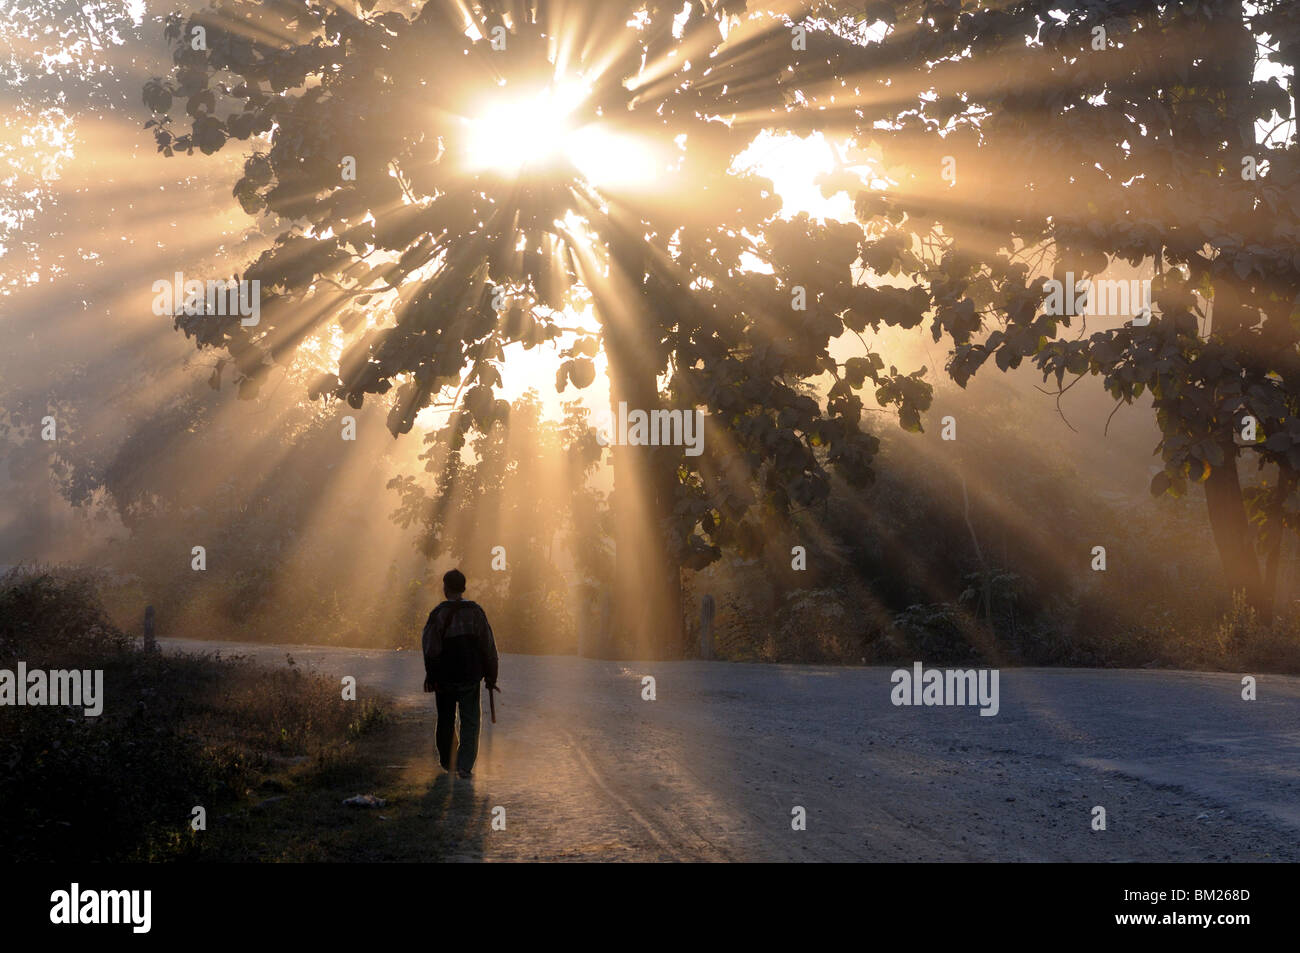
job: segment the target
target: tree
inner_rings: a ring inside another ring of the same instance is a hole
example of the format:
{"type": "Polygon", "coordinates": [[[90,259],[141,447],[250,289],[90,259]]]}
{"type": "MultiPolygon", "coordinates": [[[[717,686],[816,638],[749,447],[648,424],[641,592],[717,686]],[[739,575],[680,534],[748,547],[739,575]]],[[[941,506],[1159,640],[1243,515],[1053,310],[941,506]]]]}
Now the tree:
{"type": "Polygon", "coordinates": [[[771,182],[730,170],[755,133],[806,102],[797,20],[749,15],[743,2],[484,2],[468,4],[429,0],[404,13],[363,2],[359,13],[311,0],[235,1],[166,25],[176,66],[144,88],[160,151],[212,154],[238,139],[251,149],[234,193],[250,214],[269,212],[294,223],[239,277],[262,285],[262,319],[256,327],[214,315],[177,316],[177,325],[204,346],[229,350],[241,396],[251,397],[268,368],[337,321],[347,341],[336,368],[313,383],[312,395],[336,395],[358,408],[368,395],[391,395],[390,430],[407,433],[424,407],[451,407],[454,448],[471,429],[485,432],[509,410],[499,397],[506,345],[562,345],[557,389],[592,384],[600,351],[607,359],[613,408],[708,410],[705,454],[685,457],[679,447],[614,447],[615,624],[630,652],[659,655],[682,652],[680,570],[705,566],[726,547],[753,548],[792,510],[826,498],[829,467],[859,486],[870,480],[878,440],[862,429],[860,390],[869,378],[907,427],[917,429],[930,392],[919,374],[902,374],[873,352],[837,365],[828,345],[847,328],[918,325],[930,301],[922,290],[871,289],[854,283],[860,228],[780,219],[771,182]],[[584,166],[581,134],[554,150],[565,129],[596,136],[593,150],[648,167],[639,181],[608,181],[584,166]],[[540,114],[549,122],[530,140],[507,145],[510,122],[536,126],[540,114]],[[800,383],[826,374],[832,384],[824,401],[800,392],[800,383]],[[599,327],[569,324],[567,314],[590,303],[599,327]]]}
{"type": "MultiPolygon", "coordinates": [[[[60,258],[51,240],[75,228],[76,219],[61,216],[57,183],[64,174],[78,137],[77,120],[93,109],[107,111],[120,107],[135,95],[134,84],[113,67],[124,58],[127,41],[139,36],[141,19],[120,0],[11,0],[5,7],[5,29],[0,33],[0,80],[6,90],[6,108],[0,122],[3,138],[0,153],[6,188],[0,199],[0,256],[22,264],[0,270],[0,293],[7,296],[59,271],[60,258]]],[[[84,157],[88,166],[95,157],[84,157]]]]}
{"type": "Polygon", "coordinates": [[[504,651],[568,649],[575,629],[569,590],[608,578],[607,512],[600,495],[589,483],[602,455],[595,432],[587,422],[588,410],[576,402],[567,403],[563,422],[544,420],[537,391],[530,391],[513,403],[507,420],[495,423],[486,433],[472,434],[462,449],[453,451],[454,424],[425,434],[424,469],[435,478],[432,488],[413,475],[394,478],[387,486],[398,491],[401,503],[393,518],[402,527],[418,526],[420,550],[431,558],[449,553],[470,578],[475,598],[489,606],[504,651]]]}
{"type": "Polygon", "coordinates": [[[1020,2],[971,10],[949,0],[874,4],[874,38],[865,42],[840,23],[809,38],[827,76],[849,77],[855,92],[833,107],[826,96],[814,97],[876,159],[888,186],[857,192],[857,213],[870,232],[863,259],[877,276],[902,270],[933,299],[932,336],[954,344],[947,370],[962,385],[990,358],[1004,372],[1029,359],[1062,394],[1085,376],[1098,376],[1120,407],[1149,394],[1161,433],[1162,471],[1152,480],[1151,493],[1179,495],[1202,483],[1208,516],[1229,589],[1244,591],[1261,614],[1271,612],[1283,528],[1299,525],[1289,503],[1300,472],[1300,261],[1300,180],[1297,176],[1294,72],[1300,57],[1300,7],[1270,0],[1248,5],[1239,0],[1020,2]],[[1086,318],[1061,312],[1047,282],[1102,276],[1119,259],[1150,274],[1154,317],[1131,308],[1131,320],[1088,330],[1086,318]],[[1243,487],[1238,465],[1243,458],[1268,474],[1256,487],[1243,487]]]}

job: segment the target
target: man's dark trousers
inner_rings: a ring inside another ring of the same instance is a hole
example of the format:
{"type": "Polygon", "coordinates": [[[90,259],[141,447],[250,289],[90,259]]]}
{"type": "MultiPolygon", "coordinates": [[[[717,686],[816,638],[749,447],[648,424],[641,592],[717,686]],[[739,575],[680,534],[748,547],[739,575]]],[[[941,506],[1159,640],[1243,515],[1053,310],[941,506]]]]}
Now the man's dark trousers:
{"type": "Polygon", "coordinates": [[[440,684],[435,694],[437,715],[436,740],[440,763],[449,769],[453,767],[451,760],[452,748],[455,735],[455,716],[458,705],[460,716],[460,731],[459,748],[455,768],[467,772],[472,771],[477,755],[480,724],[480,682],[469,684],[440,684]]]}

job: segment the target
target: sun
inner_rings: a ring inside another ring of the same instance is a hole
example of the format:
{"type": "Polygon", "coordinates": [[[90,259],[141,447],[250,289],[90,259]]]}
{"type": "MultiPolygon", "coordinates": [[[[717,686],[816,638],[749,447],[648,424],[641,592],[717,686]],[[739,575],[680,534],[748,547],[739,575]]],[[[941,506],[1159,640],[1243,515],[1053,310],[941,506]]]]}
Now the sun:
{"type": "Polygon", "coordinates": [[[573,113],[581,102],[572,95],[563,95],[553,86],[532,93],[497,99],[487,104],[472,118],[467,120],[468,127],[465,143],[465,161],[470,169],[476,171],[492,171],[508,176],[517,176],[525,170],[538,171],[565,162],[565,145],[573,126],[573,113]]]}
{"type": "Polygon", "coordinates": [[[510,178],[541,174],[569,167],[596,188],[627,188],[654,182],[658,172],[651,145],[610,129],[598,116],[589,120],[579,114],[590,89],[579,81],[556,82],[542,89],[511,95],[500,95],[484,103],[467,122],[463,159],[469,171],[494,173],[510,178]]]}

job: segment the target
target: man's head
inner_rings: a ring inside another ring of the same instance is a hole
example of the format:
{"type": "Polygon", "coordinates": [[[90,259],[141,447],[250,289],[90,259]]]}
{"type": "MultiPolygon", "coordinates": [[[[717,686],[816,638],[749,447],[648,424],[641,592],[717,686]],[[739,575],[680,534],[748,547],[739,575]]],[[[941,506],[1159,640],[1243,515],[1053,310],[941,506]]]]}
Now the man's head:
{"type": "Polygon", "coordinates": [[[444,574],[443,581],[444,593],[447,599],[453,599],[460,598],[463,594],[466,588],[466,577],[457,569],[453,569],[444,574]]]}

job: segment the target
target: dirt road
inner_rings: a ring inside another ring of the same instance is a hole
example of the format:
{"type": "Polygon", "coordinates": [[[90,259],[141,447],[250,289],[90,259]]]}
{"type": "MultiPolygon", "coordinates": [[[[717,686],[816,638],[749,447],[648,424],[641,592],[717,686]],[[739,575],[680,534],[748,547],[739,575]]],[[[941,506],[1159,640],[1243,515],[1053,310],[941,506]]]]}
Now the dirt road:
{"type": "Polygon", "coordinates": [[[1261,675],[1256,702],[1241,700],[1241,675],[1136,671],[1002,669],[999,714],[982,718],[975,707],[894,707],[889,668],[841,668],[696,662],[625,663],[564,657],[503,656],[495,727],[486,718],[477,775],[470,783],[439,773],[431,758],[432,698],[420,692],[423,665],[415,652],[167,640],[167,650],[219,650],[283,664],[286,652],[299,664],[333,675],[355,675],[360,692],[387,691],[412,712],[427,711],[429,741],[393,767],[427,780],[442,825],[455,833],[455,859],[716,860],[941,860],[1234,861],[1300,859],[1300,679],[1261,675]],[[491,829],[492,809],[505,807],[506,830],[491,829]],[[1092,830],[1096,806],[1106,808],[1106,830],[1092,830]],[[643,677],[654,677],[655,700],[643,700],[643,677]],[[792,829],[796,807],[806,811],[806,830],[792,829]]]}

